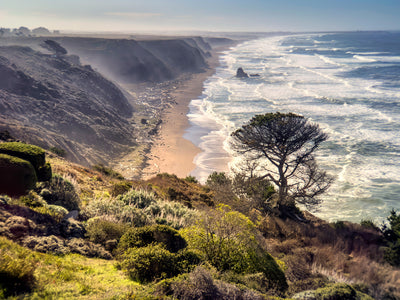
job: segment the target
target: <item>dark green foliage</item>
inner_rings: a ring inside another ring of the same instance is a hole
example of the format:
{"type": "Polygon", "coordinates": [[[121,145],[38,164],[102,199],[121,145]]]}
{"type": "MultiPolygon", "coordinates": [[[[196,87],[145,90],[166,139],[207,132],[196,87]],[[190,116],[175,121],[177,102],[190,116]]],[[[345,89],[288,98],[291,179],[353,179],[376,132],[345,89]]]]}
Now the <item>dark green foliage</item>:
{"type": "Polygon", "coordinates": [[[47,162],[42,166],[38,168],[37,173],[38,181],[49,181],[52,177],[52,171],[50,163],[47,162]]]}
{"type": "Polygon", "coordinates": [[[47,181],[51,179],[52,173],[51,167],[49,163],[45,163],[45,152],[42,148],[32,145],[30,145],[18,142],[10,142],[6,143],[0,144],[0,153],[4,153],[13,156],[17,157],[30,162],[35,170],[37,179],[39,181],[47,181]]]}
{"type": "Polygon", "coordinates": [[[35,192],[31,191],[29,194],[22,196],[19,199],[23,204],[31,208],[41,207],[45,205],[46,203],[42,198],[38,196],[35,192]]]}
{"type": "Polygon", "coordinates": [[[31,291],[35,285],[35,278],[34,273],[37,265],[37,261],[30,251],[3,237],[0,237],[0,298],[3,299],[7,297],[31,291]]]}
{"type": "Polygon", "coordinates": [[[145,247],[154,243],[161,244],[169,251],[174,253],[186,247],[186,242],[176,230],[168,226],[164,225],[153,225],[151,226],[147,226],[136,228],[132,228],[122,236],[120,242],[118,246],[118,252],[121,253],[131,248],[138,247],[145,247]]]}
{"type": "Polygon", "coordinates": [[[198,180],[195,178],[197,177],[191,176],[190,175],[186,177],[185,180],[185,181],[193,183],[198,183],[198,180]]]}
{"type": "Polygon", "coordinates": [[[171,201],[175,201],[182,202],[190,208],[191,207],[192,207],[191,203],[190,198],[181,191],[177,190],[176,189],[172,187],[168,187],[167,192],[168,196],[171,201]]]}
{"type": "Polygon", "coordinates": [[[127,271],[131,279],[143,283],[152,281],[157,279],[168,278],[175,276],[181,273],[190,271],[195,266],[191,264],[195,261],[197,263],[201,260],[198,258],[194,260],[195,254],[190,254],[190,260],[185,260],[189,256],[186,254],[172,253],[166,249],[160,244],[152,244],[147,246],[139,248],[129,248],[120,258],[120,262],[119,266],[127,271]]]}
{"type": "Polygon", "coordinates": [[[319,203],[315,197],[327,190],[332,180],[324,171],[319,171],[313,154],[320,144],[327,139],[327,135],[323,133],[317,124],[312,124],[302,116],[291,113],[284,114],[277,112],[254,116],[247,124],[232,133],[233,140],[232,145],[238,153],[245,154],[251,167],[251,177],[257,173],[271,181],[278,188],[278,205],[284,207],[294,205],[295,201],[303,204],[310,205],[319,203]]]}
{"type": "Polygon", "coordinates": [[[0,144],[0,153],[3,153],[18,157],[25,160],[29,161],[33,166],[37,170],[45,164],[45,152],[42,148],[32,145],[30,145],[18,142],[9,142],[0,144]]]}
{"type": "Polygon", "coordinates": [[[198,225],[183,229],[180,231],[188,242],[190,248],[199,251],[209,263],[219,271],[231,271],[238,274],[262,273],[265,275],[268,288],[281,292],[285,291],[288,287],[286,280],[285,275],[272,257],[259,243],[256,228],[249,218],[238,212],[232,211],[226,206],[219,206],[216,210],[207,212],[206,216],[198,222],[198,225]]]}
{"type": "Polygon", "coordinates": [[[392,210],[390,215],[388,218],[389,223],[389,227],[384,225],[382,230],[384,235],[385,240],[387,244],[387,248],[385,252],[385,260],[389,263],[394,266],[400,266],[400,214],[397,214],[395,210],[392,210]]]}
{"type": "Polygon", "coordinates": [[[66,151],[64,149],[60,148],[53,146],[55,147],[50,147],[49,150],[50,151],[61,157],[65,157],[66,155],[66,151]]]}
{"type": "Polygon", "coordinates": [[[317,299],[324,300],[356,300],[357,298],[357,294],[356,290],[349,285],[348,284],[340,283],[335,283],[337,284],[332,284],[327,286],[323,288],[317,289],[314,293],[317,299]]]}
{"type": "Polygon", "coordinates": [[[87,230],[87,235],[92,242],[104,245],[106,245],[107,241],[114,240],[118,241],[128,228],[126,224],[121,223],[117,223],[102,219],[96,218],[89,221],[88,223],[87,230]]]}
{"type": "Polygon", "coordinates": [[[121,182],[114,183],[111,190],[111,194],[112,196],[116,196],[124,194],[129,191],[132,187],[132,183],[128,181],[119,181],[121,182]]]}
{"type": "Polygon", "coordinates": [[[124,178],[121,174],[113,170],[112,168],[104,166],[103,164],[97,164],[93,166],[93,170],[94,169],[105,175],[116,179],[123,180],[124,178]]]}
{"type": "Polygon", "coordinates": [[[69,211],[74,210],[80,210],[80,201],[79,197],[74,188],[73,184],[59,176],[55,174],[50,181],[40,183],[37,189],[38,193],[45,199],[48,204],[52,204],[64,207],[69,211]]]}
{"type": "Polygon", "coordinates": [[[231,181],[229,177],[223,172],[215,172],[215,170],[212,174],[211,173],[207,179],[206,184],[211,187],[215,185],[224,185],[231,184],[231,181]]]}
{"type": "Polygon", "coordinates": [[[0,154],[0,193],[6,194],[10,196],[18,196],[26,194],[29,190],[34,188],[37,181],[37,177],[34,168],[30,162],[26,160],[17,157],[4,154],[0,154]]]}
{"type": "Polygon", "coordinates": [[[373,221],[369,220],[361,220],[360,225],[365,228],[374,229],[372,230],[380,231],[379,227],[375,225],[373,221]]]}

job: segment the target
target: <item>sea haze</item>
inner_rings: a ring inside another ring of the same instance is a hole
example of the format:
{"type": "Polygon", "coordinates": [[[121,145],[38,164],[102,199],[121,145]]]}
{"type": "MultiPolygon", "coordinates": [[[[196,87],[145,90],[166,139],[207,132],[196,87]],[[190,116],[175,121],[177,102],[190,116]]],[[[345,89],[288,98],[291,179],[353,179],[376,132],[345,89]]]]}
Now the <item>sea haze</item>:
{"type": "Polygon", "coordinates": [[[323,144],[316,156],[320,166],[336,177],[330,190],[322,198],[322,203],[315,214],[327,220],[344,220],[357,221],[369,219],[379,223],[385,219],[392,208],[400,210],[400,32],[347,32],[349,33],[307,34],[263,38],[246,42],[226,52],[221,58],[221,65],[215,74],[206,83],[202,97],[191,102],[189,117],[191,125],[185,136],[201,148],[203,152],[194,159],[197,167],[192,174],[204,181],[212,171],[226,171],[228,163],[232,168],[238,161],[229,147],[229,136],[232,131],[250,119],[253,115],[276,111],[298,113],[319,124],[323,130],[329,134],[329,140],[323,144]],[[234,77],[238,67],[242,67],[246,72],[261,75],[246,79],[239,79],[234,77]]]}

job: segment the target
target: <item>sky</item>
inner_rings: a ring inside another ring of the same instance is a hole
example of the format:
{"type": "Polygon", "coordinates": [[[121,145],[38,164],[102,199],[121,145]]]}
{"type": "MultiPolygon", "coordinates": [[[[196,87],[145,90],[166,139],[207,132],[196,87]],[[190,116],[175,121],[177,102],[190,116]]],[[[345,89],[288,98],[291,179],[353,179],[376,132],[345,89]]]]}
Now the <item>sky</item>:
{"type": "Polygon", "coordinates": [[[400,0],[145,0],[141,1],[131,0],[0,0],[0,27],[13,28],[25,26],[31,29],[42,26],[52,30],[79,31],[138,32],[165,31],[266,31],[328,31],[351,30],[400,30],[400,0]]]}

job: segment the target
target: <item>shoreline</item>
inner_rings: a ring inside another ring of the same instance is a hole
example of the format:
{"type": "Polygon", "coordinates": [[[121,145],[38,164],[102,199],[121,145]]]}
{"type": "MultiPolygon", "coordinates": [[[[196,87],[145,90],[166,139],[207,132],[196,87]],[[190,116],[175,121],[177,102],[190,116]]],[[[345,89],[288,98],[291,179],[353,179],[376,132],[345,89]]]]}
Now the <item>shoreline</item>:
{"type": "Polygon", "coordinates": [[[145,156],[145,166],[142,171],[142,179],[147,179],[152,177],[159,173],[167,173],[174,174],[181,178],[188,176],[196,167],[193,161],[197,154],[201,153],[201,149],[183,136],[190,125],[188,117],[189,105],[192,100],[201,96],[204,89],[204,83],[208,78],[214,74],[219,64],[219,56],[224,49],[219,49],[212,52],[212,56],[206,61],[209,65],[205,72],[199,73],[191,74],[189,79],[184,80],[173,90],[169,94],[173,100],[170,106],[162,111],[161,116],[162,121],[155,136],[148,152],[145,156]]]}

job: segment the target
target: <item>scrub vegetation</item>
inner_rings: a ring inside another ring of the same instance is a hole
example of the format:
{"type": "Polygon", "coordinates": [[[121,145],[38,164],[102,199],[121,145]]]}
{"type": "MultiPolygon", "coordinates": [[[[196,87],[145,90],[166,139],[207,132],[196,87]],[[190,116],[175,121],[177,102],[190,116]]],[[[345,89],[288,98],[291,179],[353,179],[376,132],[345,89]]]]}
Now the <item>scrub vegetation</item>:
{"type": "Polygon", "coordinates": [[[89,168],[71,163],[58,156],[47,157],[53,171],[50,180],[38,183],[22,196],[0,195],[0,298],[13,299],[129,299],[317,299],[395,299],[400,297],[398,259],[399,215],[393,210],[386,226],[378,226],[369,221],[356,224],[345,222],[328,223],[296,208],[295,213],[284,215],[269,205],[278,192],[267,179],[240,172],[236,174],[212,173],[204,186],[193,177],[182,179],[170,174],[160,174],[146,181],[130,181],[116,175],[111,168],[89,168]]]}

